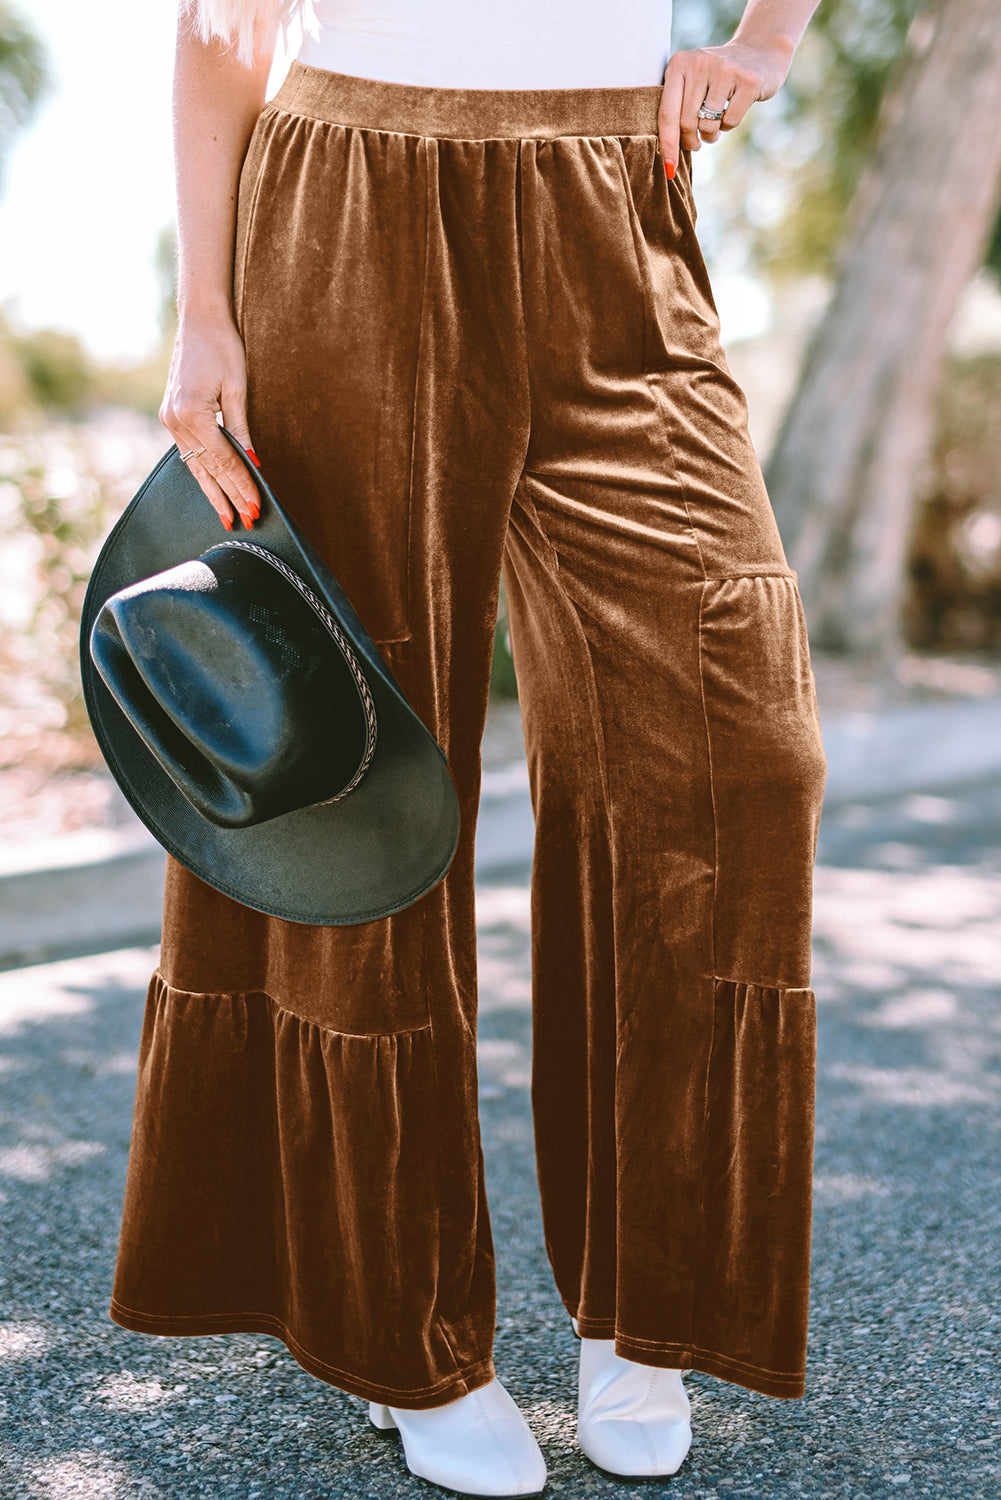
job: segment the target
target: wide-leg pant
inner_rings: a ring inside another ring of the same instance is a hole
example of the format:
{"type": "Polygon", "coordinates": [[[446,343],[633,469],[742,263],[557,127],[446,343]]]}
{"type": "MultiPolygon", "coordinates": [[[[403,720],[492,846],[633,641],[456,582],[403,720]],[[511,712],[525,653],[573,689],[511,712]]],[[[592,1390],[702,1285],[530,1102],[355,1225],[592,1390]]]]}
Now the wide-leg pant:
{"type": "Polygon", "coordinates": [[[461,842],[446,879],[407,910],[351,927],[311,927],[269,918],[233,902],[169,860],[161,961],[149,984],[112,1317],[151,1333],[272,1332],[317,1377],[358,1395],[413,1409],[447,1402],[493,1378],[494,1260],[477,1115],[474,831],[499,579],[504,577],[537,822],[532,887],[534,1038],[532,1098],[546,1242],[559,1294],[582,1331],[642,1364],[696,1369],[777,1397],[804,1393],[810,1247],[816,1004],[810,981],[812,873],[826,768],[802,607],[747,430],[745,399],[728,368],[694,222],[690,155],[667,181],[655,134],[660,87],[497,91],[421,87],[346,76],[294,63],[252,133],[239,182],[233,294],[248,361],[250,431],[266,476],[330,563],[452,767],[462,810],[461,842]]]}

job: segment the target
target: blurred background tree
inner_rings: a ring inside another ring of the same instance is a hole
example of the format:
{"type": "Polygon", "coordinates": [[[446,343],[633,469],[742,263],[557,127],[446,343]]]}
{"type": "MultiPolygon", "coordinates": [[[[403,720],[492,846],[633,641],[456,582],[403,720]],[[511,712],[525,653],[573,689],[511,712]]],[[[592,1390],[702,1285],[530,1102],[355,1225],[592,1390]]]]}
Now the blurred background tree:
{"type": "Polygon", "coordinates": [[[0,0],[0,191],[3,184],[3,172],[9,148],[18,130],[28,123],[41,102],[54,86],[43,47],[27,20],[5,0],[0,0]]]}
{"type": "MultiPolygon", "coordinates": [[[[824,286],[824,305],[763,467],[790,564],[798,571],[812,641],[821,650],[853,653],[888,671],[903,649],[997,650],[1001,634],[986,603],[1001,587],[1001,547],[989,543],[1001,529],[1001,498],[990,460],[1001,415],[1001,352],[956,356],[945,348],[950,316],[978,266],[997,287],[1001,273],[1001,135],[996,126],[1001,80],[1001,7],[993,0],[843,0],[822,4],[812,18],[782,91],[753,108],[713,161],[710,216],[700,220],[700,238],[712,263],[762,276],[778,304],[808,277],[824,286]],[[957,465],[966,478],[957,490],[957,465]]],[[[674,46],[722,43],[731,35],[743,10],[742,0],[676,0],[674,46]]]]}
{"type": "MultiPolygon", "coordinates": [[[[906,34],[921,0],[823,0],[804,34],[783,87],[774,98],[754,105],[714,158],[712,229],[700,223],[704,248],[714,261],[739,261],[777,288],[806,275],[831,275],[844,218],[872,146],[886,86],[904,50],[906,34]]],[[[744,9],[744,0],[675,0],[673,42],[675,49],[721,44],[731,37],[744,9]]],[[[695,174],[713,147],[703,147],[695,157],[695,174]]]]}
{"type": "Polygon", "coordinates": [[[906,592],[916,522],[942,407],[939,398],[950,327],[962,293],[991,250],[1001,193],[1001,10],[996,0],[931,0],[908,25],[903,52],[884,91],[871,150],[843,221],[834,261],[832,294],[809,342],[794,390],[766,464],[766,479],[790,564],[797,572],[812,639],[821,648],[867,658],[877,670],[892,672],[906,645],[906,592]]]}
{"type": "MultiPolygon", "coordinates": [[[[1001,479],[996,436],[1001,427],[1001,352],[958,356],[941,350],[946,312],[979,263],[1001,277],[1001,224],[992,164],[1001,139],[990,94],[1000,76],[1001,5],[991,0],[824,0],[807,28],[784,86],[773,99],[754,105],[739,128],[694,156],[700,239],[714,275],[745,271],[767,287],[780,329],[803,286],[817,290],[814,334],[763,467],[784,542],[800,581],[812,640],[819,650],[893,653],[901,649],[996,652],[1001,646],[1001,479]],[[848,447],[870,465],[894,426],[884,415],[848,441],[845,391],[866,387],[872,414],[886,413],[893,383],[919,441],[902,459],[891,521],[879,509],[886,497],[845,460],[848,447]],[[915,275],[939,277],[933,317],[912,296],[913,313],[855,316],[847,345],[844,306],[860,300],[856,286],[883,260],[894,266],[888,292],[915,275]],[[944,70],[934,105],[916,125],[901,112],[913,109],[930,59],[953,56],[966,45],[963,81],[944,70]],[[892,556],[865,601],[855,589],[870,560],[863,524],[893,538],[892,556]],[[982,183],[975,224],[951,202],[951,190],[972,174],[982,183]],[[850,248],[865,222],[864,204],[888,209],[875,239],[850,248]],[[910,325],[912,341],[933,325],[937,351],[897,337],[897,324],[910,325]],[[838,474],[831,498],[817,498],[816,477],[838,474]],[[930,245],[942,249],[933,273],[925,266],[930,245]],[[803,416],[811,408],[824,419],[811,428],[803,416]],[[922,374],[923,395],[914,391],[913,370],[922,374]]],[[[81,423],[109,408],[125,408],[148,420],[158,442],[168,439],[155,425],[176,332],[176,232],[172,222],[162,228],[153,253],[160,279],[159,344],[144,362],[94,362],[76,336],[57,329],[19,329],[0,306],[0,431],[37,430],[48,423],[81,423]]],[[[42,48],[7,0],[0,0],[0,161],[50,85],[42,48]]],[[[721,43],[733,34],[745,0],[674,0],[673,47],[721,43]]],[[[515,693],[502,587],[491,685],[495,696],[515,693]]],[[[35,530],[41,517],[36,493],[22,510],[35,530]]]]}

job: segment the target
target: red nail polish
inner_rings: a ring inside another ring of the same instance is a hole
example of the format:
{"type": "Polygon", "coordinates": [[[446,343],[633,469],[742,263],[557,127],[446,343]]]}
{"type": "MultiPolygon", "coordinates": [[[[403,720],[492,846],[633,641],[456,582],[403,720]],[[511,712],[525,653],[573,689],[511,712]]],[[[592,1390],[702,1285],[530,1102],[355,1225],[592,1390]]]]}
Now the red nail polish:
{"type": "Polygon", "coordinates": [[[675,164],[665,160],[664,164],[666,173],[668,179],[673,179],[675,172],[675,164]]]}
{"type": "Polygon", "coordinates": [[[260,462],[252,448],[247,447],[246,452],[256,466],[260,469],[260,462]]]}
{"type": "Polygon", "coordinates": [[[232,529],[232,519],[228,516],[220,516],[221,523],[228,532],[232,529]]]}

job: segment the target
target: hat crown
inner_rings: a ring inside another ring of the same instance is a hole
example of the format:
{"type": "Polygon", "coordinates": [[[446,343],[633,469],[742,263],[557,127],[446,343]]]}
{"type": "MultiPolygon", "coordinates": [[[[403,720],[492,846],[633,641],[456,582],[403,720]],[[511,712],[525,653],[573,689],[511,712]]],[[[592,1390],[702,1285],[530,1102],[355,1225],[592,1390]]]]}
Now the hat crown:
{"type": "Polygon", "coordinates": [[[223,542],[189,560],[129,586],[108,599],[95,620],[90,653],[105,682],[149,748],[195,808],[220,827],[244,827],[343,795],[363,764],[375,726],[363,695],[364,679],[312,591],[287,566],[252,544],[223,542]]]}

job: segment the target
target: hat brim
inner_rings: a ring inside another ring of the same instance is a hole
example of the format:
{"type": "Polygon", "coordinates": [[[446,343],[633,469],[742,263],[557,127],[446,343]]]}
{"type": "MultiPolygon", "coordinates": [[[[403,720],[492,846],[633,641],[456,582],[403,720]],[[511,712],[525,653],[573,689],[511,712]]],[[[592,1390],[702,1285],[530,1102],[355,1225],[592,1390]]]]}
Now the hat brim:
{"type": "Polygon", "coordinates": [[[107,764],[131,806],[166,850],[201,879],[244,905],[286,920],[317,925],[342,925],[382,918],[410,905],[445,876],[458,846],[460,816],[457,794],[444,752],[410,705],[334,575],[279,502],[234,435],[222,428],[256,482],[260,495],[260,518],[253,525],[253,540],[281,558],[320,596],[352,643],[375,702],[378,728],[374,756],[360,784],[338,802],[301,809],[247,828],[231,829],[214,825],[194,808],[145,744],[104,683],[89,652],[92,626],[104,602],[120,589],[197,556],[219,540],[220,522],[174,444],[155,466],[107,538],[92,570],[82,612],[80,639],[81,678],[90,721],[107,764]]]}

